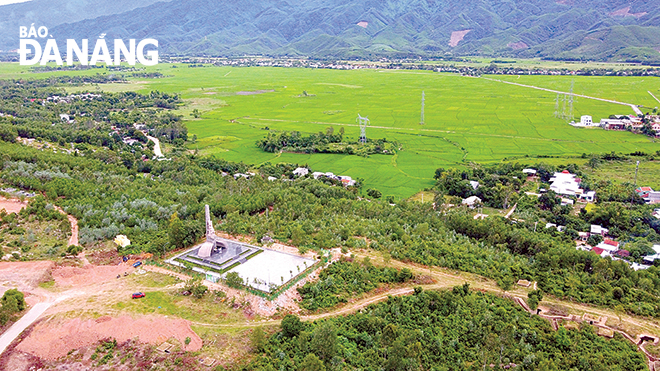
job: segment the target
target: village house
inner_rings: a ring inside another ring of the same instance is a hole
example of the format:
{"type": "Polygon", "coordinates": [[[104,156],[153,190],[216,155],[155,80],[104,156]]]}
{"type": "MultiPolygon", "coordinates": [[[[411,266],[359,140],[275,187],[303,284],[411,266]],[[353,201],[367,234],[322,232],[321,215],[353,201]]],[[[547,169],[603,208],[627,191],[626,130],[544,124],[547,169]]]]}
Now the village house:
{"type": "Polygon", "coordinates": [[[606,130],[626,130],[626,129],[629,125],[633,125],[631,121],[627,119],[602,119],[600,122],[600,126],[604,128],[606,130]]]}
{"type": "Polygon", "coordinates": [[[605,238],[602,242],[597,245],[596,248],[599,248],[603,250],[609,251],[611,253],[615,252],[619,250],[619,242],[609,239],[605,238]]]}
{"type": "Polygon", "coordinates": [[[482,201],[479,197],[475,196],[471,196],[467,198],[462,200],[462,204],[465,205],[466,205],[470,208],[474,208],[478,205],[482,203],[482,201]]]}
{"type": "Polygon", "coordinates": [[[302,167],[298,167],[300,168],[296,168],[293,172],[294,176],[296,176],[300,177],[305,176],[309,174],[309,169],[302,167]]]}
{"type": "Polygon", "coordinates": [[[582,195],[583,191],[580,187],[581,180],[566,170],[562,171],[564,172],[554,174],[550,181],[551,182],[550,189],[556,193],[561,195],[568,196],[577,196],[582,195]]]}
{"type": "Polygon", "coordinates": [[[660,245],[655,245],[651,248],[654,250],[655,254],[647,255],[649,256],[644,256],[643,259],[644,263],[651,265],[653,265],[656,260],[660,259],[660,245]]]}
{"type": "Polygon", "coordinates": [[[591,225],[590,228],[590,234],[593,235],[597,235],[606,236],[609,231],[607,228],[604,228],[599,225],[591,225]]]}
{"type": "Polygon", "coordinates": [[[596,198],[596,192],[594,191],[589,191],[584,193],[579,196],[579,200],[587,202],[595,202],[596,198]]]}
{"type": "Polygon", "coordinates": [[[635,190],[638,195],[648,204],[660,204],[660,191],[655,191],[650,187],[640,187],[635,190]]]}

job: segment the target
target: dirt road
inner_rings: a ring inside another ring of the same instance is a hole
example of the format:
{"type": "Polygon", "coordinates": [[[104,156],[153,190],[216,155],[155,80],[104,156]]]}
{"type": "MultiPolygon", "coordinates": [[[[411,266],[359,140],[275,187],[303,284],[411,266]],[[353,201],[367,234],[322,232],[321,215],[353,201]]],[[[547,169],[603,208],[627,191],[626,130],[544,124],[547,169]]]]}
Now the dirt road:
{"type": "Polygon", "coordinates": [[[0,337],[0,354],[2,354],[5,350],[24,330],[35,322],[53,303],[51,302],[43,302],[35,305],[18,321],[13,325],[4,333],[0,337]]]}
{"type": "Polygon", "coordinates": [[[638,106],[634,104],[621,102],[607,99],[594,97],[566,92],[543,88],[535,86],[516,83],[495,79],[483,77],[486,80],[503,83],[528,88],[545,91],[560,94],[571,95],[575,97],[579,97],[588,99],[601,101],[609,103],[624,105],[629,106],[636,114],[640,115],[644,114],[638,106]]]}
{"type": "Polygon", "coordinates": [[[67,247],[73,245],[77,246],[79,245],[78,236],[79,233],[78,228],[78,222],[76,218],[68,214],[61,208],[55,205],[55,209],[61,213],[61,214],[66,215],[68,220],[69,220],[71,227],[71,236],[69,239],[67,247]]]}
{"type": "Polygon", "coordinates": [[[154,154],[159,158],[164,157],[162,152],[159,140],[156,138],[151,136],[147,136],[148,139],[154,142],[154,154]]]}

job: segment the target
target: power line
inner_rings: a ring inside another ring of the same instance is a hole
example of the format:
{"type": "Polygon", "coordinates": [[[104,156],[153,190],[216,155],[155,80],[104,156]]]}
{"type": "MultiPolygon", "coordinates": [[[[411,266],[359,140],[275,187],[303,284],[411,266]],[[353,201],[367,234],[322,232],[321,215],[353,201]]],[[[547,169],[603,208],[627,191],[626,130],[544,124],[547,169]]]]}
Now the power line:
{"type": "Polygon", "coordinates": [[[424,112],[425,106],[425,93],[423,90],[422,94],[421,109],[421,119],[420,124],[423,125],[425,124],[425,110],[424,112]]]}

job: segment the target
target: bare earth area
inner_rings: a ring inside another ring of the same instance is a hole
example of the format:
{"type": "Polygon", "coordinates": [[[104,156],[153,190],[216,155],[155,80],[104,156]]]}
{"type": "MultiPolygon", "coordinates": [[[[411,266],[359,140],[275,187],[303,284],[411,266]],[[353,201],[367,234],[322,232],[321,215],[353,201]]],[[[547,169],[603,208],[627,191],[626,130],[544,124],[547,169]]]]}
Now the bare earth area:
{"type": "MultiPolygon", "coordinates": [[[[37,261],[33,262],[0,262],[0,296],[9,289],[16,288],[20,291],[29,293],[35,289],[40,282],[48,281],[50,278],[50,273],[55,265],[52,261],[37,261]]],[[[26,300],[30,304],[30,296],[26,294],[26,300]]]]}
{"type": "Polygon", "coordinates": [[[454,47],[456,47],[464,38],[471,30],[463,30],[461,31],[456,31],[452,32],[449,43],[449,46],[454,47]]]}
{"type": "Polygon", "coordinates": [[[52,360],[65,356],[70,350],[92,345],[100,340],[108,338],[114,338],[119,342],[123,342],[133,339],[144,343],[159,344],[171,338],[177,339],[185,351],[195,351],[201,349],[203,340],[191,329],[188,320],[152,316],[137,318],[123,316],[116,318],[106,316],[93,320],[82,320],[78,318],[62,322],[44,321],[36,324],[29,336],[14,349],[31,354],[43,359],[52,360]],[[185,346],[186,336],[191,339],[189,345],[185,346]]]}
{"type": "Polygon", "coordinates": [[[0,210],[4,209],[9,213],[17,213],[24,208],[27,207],[27,202],[21,202],[20,200],[12,199],[7,199],[3,197],[0,197],[0,210]]]}
{"type": "Polygon", "coordinates": [[[76,287],[101,283],[114,279],[118,275],[123,274],[132,269],[126,265],[108,266],[101,266],[87,265],[82,267],[57,267],[52,273],[54,280],[59,287],[66,288],[76,286],[76,287]]]}

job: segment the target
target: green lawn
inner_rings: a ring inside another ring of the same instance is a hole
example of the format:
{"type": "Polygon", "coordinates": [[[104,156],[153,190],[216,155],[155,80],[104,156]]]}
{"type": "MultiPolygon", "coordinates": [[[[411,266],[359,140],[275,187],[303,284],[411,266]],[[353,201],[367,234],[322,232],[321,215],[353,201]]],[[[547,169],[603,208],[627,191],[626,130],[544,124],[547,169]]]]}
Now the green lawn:
{"type": "MultiPolygon", "coordinates": [[[[214,67],[193,68],[160,64],[146,70],[161,72],[168,77],[125,86],[131,90],[141,87],[141,92],[156,90],[180,94],[189,104],[180,111],[186,117],[190,135],[197,135],[198,141],[188,147],[229,160],[255,164],[285,162],[307,164],[317,171],[327,171],[364,179],[366,188],[379,188],[385,196],[408,197],[433,184],[432,177],[436,168],[466,166],[467,162],[492,163],[514,158],[521,162],[538,162],[533,158],[525,161],[524,156],[546,155],[576,157],[583,153],[630,152],[637,151],[654,152],[660,149],[660,144],[640,135],[591,129],[577,129],[554,117],[556,94],[477,78],[421,71],[373,70],[342,71],[319,69],[249,68],[214,67]],[[262,152],[254,142],[266,135],[265,127],[278,130],[296,130],[306,133],[321,131],[327,127],[344,128],[347,136],[354,140],[360,135],[355,120],[358,114],[370,117],[371,126],[367,131],[367,137],[397,140],[404,148],[395,156],[373,155],[368,158],[334,154],[275,154],[262,152]],[[426,93],[425,125],[419,125],[422,90],[426,93]],[[189,114],[197,108],[203,115],[196,119],[189,114]],[[304,90],[311,96],[302,96],[304,90]]],[[[566,91],[574,80],[576,93],[652,106],[654,101],[646,91],[659,92],[660,79],[647,77],[495,76],[495,78],[566,91]]],[[[612,114],[629,114],[633,111],[626,106],[579,98],[575,104],[575,117],[588,113],[597,121],[612,114]]],[[[69,74],[77,72],[58,72],[35,74],[21,73],[16,65],[2,64],[0,68],[0,76],[43,77],[53,74],[69,74]]],[[[93,75],[104,70],[84,71],[93,75]]]]}

